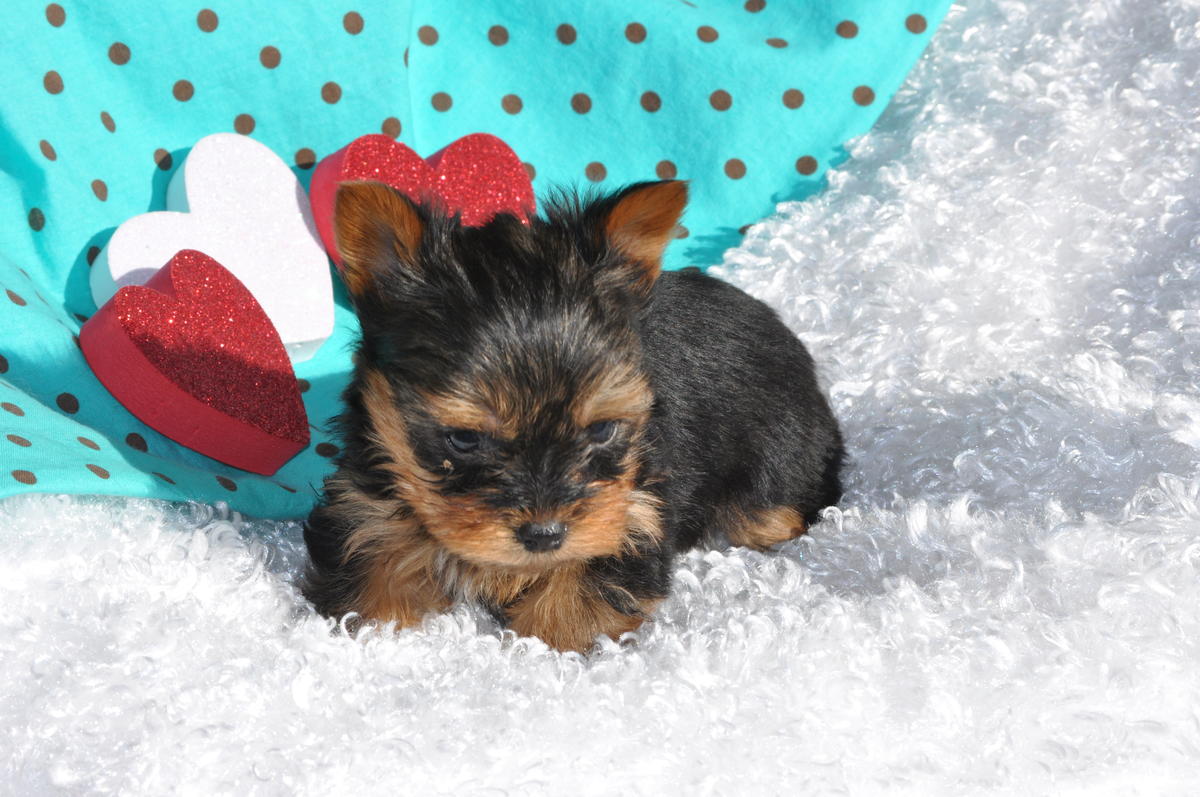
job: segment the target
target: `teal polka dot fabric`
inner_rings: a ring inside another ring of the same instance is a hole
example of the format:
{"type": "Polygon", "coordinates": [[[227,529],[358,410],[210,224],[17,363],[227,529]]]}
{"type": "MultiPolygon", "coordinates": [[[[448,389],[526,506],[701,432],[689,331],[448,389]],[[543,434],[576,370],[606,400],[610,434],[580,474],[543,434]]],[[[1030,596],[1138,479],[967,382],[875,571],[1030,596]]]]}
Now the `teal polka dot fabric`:
{"type": "Polygon", "coordinates": [[[665,258],[667,267],[708,266],[780,201],[802,198],[819,189],[824,173],[844,158],[844,142],[868,131],[929,41],[950,0],[747,0],[743,2],[479,2],[475,0],[374,0],[263,2],[36,2],[9,0],[0,10],[5,39],[0,65],[6,84],[0,96],[0,496],[26,491],[118,494],[181,500],[222,501],[257,517],[299,517],[308,512],[339,448],[327,426],[347,377],[357,325],[342,290],[336,288],[335,332],[314,358],[296,366],[312,428],[312,444],[271,478],[235,470],[179,446],[133,418],[93,377],[77,346],[79,327],[94,311],[87,270],[118,224],[140,213],[163,209],[169,179],[198,138],[222,130],[252,136],[279,153],[306,186],[315,163],[361,134],[383,132],[426,156],[465,134],[484,131],[504,138],[522,158],[540,196],[554,187],[611,189],[632,181],[671,177],[692,181],[692,203],[665,258]]]}

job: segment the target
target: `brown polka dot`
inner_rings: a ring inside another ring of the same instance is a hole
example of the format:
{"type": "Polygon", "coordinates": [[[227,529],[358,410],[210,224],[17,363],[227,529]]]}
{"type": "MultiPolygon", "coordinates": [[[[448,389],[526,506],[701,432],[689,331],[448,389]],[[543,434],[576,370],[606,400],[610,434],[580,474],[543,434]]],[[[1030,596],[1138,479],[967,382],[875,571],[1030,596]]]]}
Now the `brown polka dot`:
{"type": "Polygon", "coordinates": [[[536,170],[533,164],[524,161],[523,166],[529,179],[532,181],[536,178],[536,170]]]}
{"type": "Polygon", "coordinates": [[[102,111],[100,115],[101,123],[110,133],[115,131],[115,122],[110,114],[106,111],[102,111]]]}
{"type": "Polygon", "coordinates": [[[123,65],[129,62],[131,55],[130,48],[122,42],[116,42],[109,46],[108,55],[111,62],[116,65],[123,65]]]}
{"type": "Polygon", "coordinates": [[[835,30],[838,36],[849,39],[857,36],[859,31],[857,24],[849,20],[844,20],[837,25],[835,30]]]}
{"type": "Polygon", "coordinates": [[[155,150],[153,157],[154,161],[160,170],[166,171],[172,169],[173,161],[171,154],[166,149],[160,148],[155,150]]]}
{"type": "Polygon", "coordinates": [[[21,417],[26,413],[18,406],[9,402],[0,402],[0,408],[16,416],[21,417]]]}
{"type": "Polygon", "coordinates": [[[7,358],[0,354],[0,374],[6,373],[9,369],[9,364],[7,358]]]}
{"type": "Polygon", "coordinates": [[[280,64],[281,58],[281,53],[275,46],[265,46],[260,51],[259,58],[260,62],[265,68],[272,69],[276,68],[280,64]]]}
{"type": "Polygon", "coordinates": [[[522,110],[523,104],[519,96],[514,94],[509,94],[502,97],[501,105],[504,111],[510,114],[517,114],[522,110]]]}
{"type": "Polygon", "coordinates": [[[107,185],[100,179],[92,180],[91,187],[97,199],[101,201],[107,201],[108,193],[107,185]]]}
{"type": "Polygon", "coordinates": [[[36,484],[37,480],[36,476],[32,472],[25,470],[13,470],[11,473],[12,477],[19,482],[24,484],[31,485],[36,484]]]}
{"type": "Polygon", "coordinates": [[[69,414],[74,414],[80,409],[80,404],[76,396],[70,393],[63,392],[56,397],[56,404],[61,410],[69,414]]]}
{"type": "Polygon", "coordinates": [[[125,443],[131,448],[144,453],[148,451],[148,446],[144,438],[139,434],[135,432],[133,433],[129,433],[125,438],[125,443]]]}
{"type": "Polygon", "coordinates": [[[436,110],[442,112],[449,110],[452,106],[453,102],[451,96],[445,92],[438,92],[431,96],[432,107],[436,110]]]}
{"type": "Polygon", "coordinates": [[[875,93],[869,86],[857,86],[854,90],[852,95],[855,103],[861,106],[867,106],[872,104],[875,99],[875,93]]]}
{"type": "Polygon", "coordinates": [[[573,44],[577,38],[577,31],[572,25],[563,23],[559,25],[556,30],[556,36],[559,42],[566,45],[573,44]]]}
{"type": "Polygon", "coordinates": [[[297,383],[298,389],[301,393],[307,392],[311,388],[311,384],[308,380],[304,379],[297,379],[297,383]]]}
{"type": "Polygon", "coordinates": [[[185,102],[191,99],[194,95],[194,86],[189,80],[179,80],[173,85],[172,94],[178,101],[185,102]]]}
{"type": "Polygon", "coordinates": [[[86,256],[85,254],[86,261],[89,266],[93,265],[101,250],[99,246],[91,246],[87,251],[86,256]]]}
{"type": "Polygon", "coordinates": [[[52,70],[46,73],[43,80],[43,84],[46,91],[51,94],[57,94],[63,91],[64,86],[62,78],[57,72],[52,70]]]}
{"type": "Polygon", "coordinates": [[[425,25],[418,28],[418,38],[421,43],[430,46],[435,45],[439,39],[439,35],[437,31],[433,26],[425,25]]]}
{"type": "Polygon", "coordinates": [[[409,48],[406,47],[404,51],[403,58],[403,65],[407,68],[409,64],[409,48]]]}
{"type": "Polygon", "coordinates": [[[339,453],[339,447],[327,442],[323,442],[316,445],[314,450],[319,456],[326,457],[332,457],[339,453]]]}
{"type": "Polygon", "coordinates": [[[717,30],[710,26],[702,26],[697,29],[696,33],[699,40],[706,43],[710,43],[715,41],[719,38],[719,34],[717,30]]]}
{"type": "Polygon", "coordinates": [[[685,239],[690,235],[690,231],[683,225],[680,224],[675,226],[673,233],[673,237],[677,239],[685,239]]]}
{"type": "Polygon", "coordinates": [[[173,485],[177,483],[171,478],[161,473],[157,472],[152,472],[152,475],[158,478],[167,483],[173,485]]]}
{"type": "Polygon", "coordinates": [[[801,174],[806,176],[815,173],[818,165],[817,160],[811,156],[803,156],[796,161],[795,168],[801,174]]]}
{"type": "Polygon", "coordinates": [[[198,13],[196,22],[200,30],[209,34],[217,29],[219,20],[216,13],[210,9],[203,9],[198,13]]]}
{"type": "Polygon", "coordinates": [[[774,48],[785,48],[788,46],[788,42],[781,38],[769,38],[765,40],[766,44],[774,48]]]}
{"type": "Polygon", "coordinates": [[[299,168],[306,169],[310,168],[316,163],[316,153],[308,147],[297,150],[294,156],[294,161],[299,168]]]}
{"type": "Polygon", "coordinates": [[[32,443],[28,440],[15,434],[10,434],[6,436],[9,441],[16,445],[23,447],[30,447],[32,443]]]}
{"type": "Polygon", "coordinates": [[[746,172],[746,167],[743,161],[737,158],[733,158],[726,161],[724,165],[724,171],[726,175],[732,179],[739,179],[745,176],[746,172]]]}
{"type": "Polygon", "coordinates": [[[241,134],[246,135],[252,133],[255,128],[256,123],[252,115],[244,113],[235,117],[234,124],[235,131],[241,134]]]}
{"type": "Polygon", "coordinates": [[[641,43],[646,39],[647,33],[645,26],[640,23],[635,22],[627,25],[625,29],[625,36],[627,40],[633,43],[641,43]]]}
{"type": "Polygon", "coordinates": [[[591,98],[585,93],[576,93],[571,98],[570,104],[574,111],[581,114],[586,114],[591,110],[592,104],[591,98]]]}
{"type": "Polygon", "coordinates": [[[45,216],[42,210],[35,207],[30,210],[28,216],[28,222],[30,227],[35,231],[39,231],[43,229],[45,225],[45,216]]]}
{"type": "Polygon", "coordinates": [[[237,484],[232,480],[224,476],[217,476],[216,481],[224,488],[232,492],[237,491],[237,484]]]}
{"type": "Polygon", "coordinates": [[[656,93],[652,91],[648,91],[641,94],[640,102],[643,109],[649,112],[655,112],[659,110],[662,104],[660,96],[656,93]]]}
{"type": "Polygon", "coordinates": [[[795,109],[799,108],[803,105],[805,98],[803,93],[797,89],[788,89],[783,93],[782,98],[783,104],[790,109],[795,109]]]}
{"type": "Polygon", "coordinates": [[[321,96],[324,101],[330,104],[335,104],[340,100],[342,93],[340,86],[336,82],[330,81],[323,85],[321,91],[321,96]]]}
{"type": "Polygon", "coordinates": [[[81,444],[90,449],[96,450],[100,450],[100,445],[88,438],[81,436],[76,438],[81,444]]]}
{"type": "Polygon", "coordinates": [[[493,25],[488,32],[488,38],[491,43],[496,46],[504,46],[509,40],[509,34],[506,28],[500,25],[493,25]]]}
{"type": "Polygon", "coordinates": [[[383,134],[395,139],[400,135],[402,128],[400,120],[395,117],[389,117],[382,122],[381,131],[383,134]]]}
{"type": "Polygon", "coordinates": [[[51,144],[45,140],[41,140],[39,143],[39,147],[44,157],[49,160],[52,161],[56,160],[57,156],[56,152],[51,144]]]}
{"type": "Polygon", "coordinates": [[[18,306],[26,306],[27,302],[24,298],[10,289],[6,289],[7,296],[11,302],[18,306]]]}
{"type": "Polygon", "coordinates": [[[343,26],[346,32],[352,35],[356,35],[362,32],[364,28],[364,21],[362,16],[358,12],[352,11],[345,14],[343,18],[343,26]]]}
{"type": "Polygon", "coordinates": [[[110,478],[110,473],[102,467],[94,464],[87,464],[86,466],[88,470],[101,479],[106,479],[110,478]]]}
{"type": "Polygon", "coordinates": [[[719,111],[723,111],[727,110],[731,107],[732,101],[731,95],[726,90],[716,90],[710,96],[710,103],[713,108],[719,111]]]}
{"type": "Polygon", "coordinates": [[[675,178],[677,174],[677,167],[671,160],[664,160],[656,163],[656,175],[661,179],[666,180],[675,178]]]}
{"type": "Polygon", "coordinates": [[[905,26],[907,30],[914,34],[920,34],[925,32],[927,28],[927,20],[922,14],[913,14],[906,18],[905,26]]]}
{"type": "Polygon", "coordinates": [[[585,176],[590,180],[594,182],[598,182],[605,179],[607,172],[603,164],[599,162],[590,162],[585,169],[585,176]]]}
{"type": "Polygon", "coordinates": [[[88,316],[82,314],[76,313],[72,313],[73,317],[77,319],[80,323],[84,323],[88,320],[88,316]]]}
{"type": "Polygon", "coordinates": [[[742,226],[738,229],[739,234],[744,235],[748,232],[752,225],[747,224],[742,226]]]}
{"type": "Polygon", "coordinates": [[[62,6],[56,3],[52,3],[47,6],[45,10],[46,19],[52,26],[59,27],[64,24],[66,17],[66,13],[62,6]]]}
{"type": "Polygon", "coordinates": [[[766,0],[746,0],[744,7],[745,10],[752,13],[756,13],[762,11],[766,5],[766,0]]]}

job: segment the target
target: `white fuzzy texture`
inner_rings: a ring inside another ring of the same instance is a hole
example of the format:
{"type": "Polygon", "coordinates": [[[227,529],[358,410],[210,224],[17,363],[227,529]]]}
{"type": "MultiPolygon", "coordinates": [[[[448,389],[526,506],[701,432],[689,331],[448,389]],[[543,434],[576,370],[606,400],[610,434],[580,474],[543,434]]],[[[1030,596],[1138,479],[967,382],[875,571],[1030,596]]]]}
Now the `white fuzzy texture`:
{"type": "Polygon", "coordinates": [[[240,521],[217,508],[26,496],[0,505],[0,792],[168,794],[871,794],[1189,794],[1200,779],[1200,49],[1198,0],[982,0],[954,10],[895,103],[818,198],[781,207],[728,256],[719,273],[772,304],[812,348],[851,448],[845,502],[807,537],[766,555],[738,549],[689,555],[679,562],[673,595],[642,631],[585,659],[500,633],[480,612],[463,607],[407,632],[349,639],[312,614],[291,585],[303,558],[298,525],[240,521]]]}

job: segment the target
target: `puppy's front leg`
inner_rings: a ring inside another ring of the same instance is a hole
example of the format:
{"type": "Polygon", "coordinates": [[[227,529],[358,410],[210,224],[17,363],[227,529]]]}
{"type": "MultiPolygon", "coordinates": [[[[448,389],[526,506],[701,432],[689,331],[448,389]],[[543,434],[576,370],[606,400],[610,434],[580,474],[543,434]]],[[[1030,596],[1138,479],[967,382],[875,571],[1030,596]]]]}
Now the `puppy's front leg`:
{"type": "Polygon", "coordinates": [[[306,522],[305,539],[312,559],[303,584],[304,594],[322,614],[334,616],[356,611],[364,620],[394,621],[401,627],[416,625],[427,613],[447,610],[452,603],[435,578],[437,547],[416,521],[394,502],[372,499],[352,487],[329,491],[330,501],[314,510],[306,522]]]}
{"type": "Polygon", "coordinates": [[[616,559],[605,558],[588,563],[566,565],[542,575],[513,603],[503,610],[509,626],[521,636],[536,636],[558,650],[586,652],[601,633],[616,639],[624,632],[636,630],[653,611],[666,593],[665,588],[650,591],[638,590],[632,591],[610,572],[616,559]]]}

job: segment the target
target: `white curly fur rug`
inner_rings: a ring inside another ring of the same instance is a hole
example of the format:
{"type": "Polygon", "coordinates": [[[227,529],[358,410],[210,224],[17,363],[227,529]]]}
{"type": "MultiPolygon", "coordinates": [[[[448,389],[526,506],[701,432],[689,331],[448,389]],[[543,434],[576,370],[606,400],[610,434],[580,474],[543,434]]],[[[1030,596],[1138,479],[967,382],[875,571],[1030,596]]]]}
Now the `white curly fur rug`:
{"type": "Polygon", "coordinates": [[[1196,0],[980,0],[955,9],[893,106],[817,199],[787,206],[755,228],[717,272],[772,304],[814,350],[852,450],[845,503],[808,537],[767,556],[742,550],[696,553],[679,562],[675,594],[636,638],[581,659],[500,634],[482,614],[463,608],[412,631],[357,640],[330,633],[291,586],[303,558],[298,525],[242,521],[219,508],[28,496],[0,504],[0,793],[247,794],[975,794],[1194,794],[1200,769],[1200,3],[1196,0]]]}

